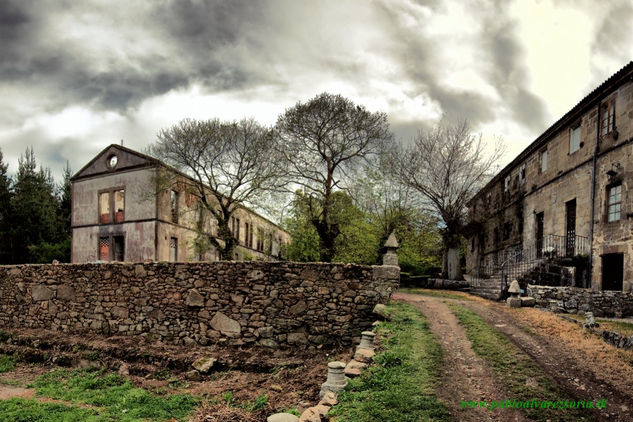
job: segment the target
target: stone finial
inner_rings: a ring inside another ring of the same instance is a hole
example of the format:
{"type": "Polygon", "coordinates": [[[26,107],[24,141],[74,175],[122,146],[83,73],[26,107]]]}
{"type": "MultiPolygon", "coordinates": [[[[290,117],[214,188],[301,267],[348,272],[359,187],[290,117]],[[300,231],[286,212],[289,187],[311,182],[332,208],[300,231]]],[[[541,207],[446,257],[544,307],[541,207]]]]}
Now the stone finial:
{"type": "Polygon", "coordinates": [[[516,296],[520,295],[521,291],[520,286],[517,280],[513,280],[510,285],[508,292],[512,295],[516,297],[516,296]]]}
{"type": "Polygon", "coordinates": [[[392,232],[389,236],[384,246],[389,250],[390,249],[397,249],[399,248],[399,244],[396,238],[395,233],[396,232],[392,232]]]}
{"type": "Polygon", "coordinates": [[[326,382],[321,386],[320,397],[323,398],[328,391],[336,393],[343,391],[347,384],[347,379],[344,374],[344,370],[346,365],[343,362],[335,361],[328,363],[328,374],[326,382]]]}
{"type": "Polygon", "coordinates": [[[396,251],[398,249],[399,245],[394,232],[392,232],[385,243],[386,252],[383,256],[383,265],[398,266],[398,257],[396,251]]]}

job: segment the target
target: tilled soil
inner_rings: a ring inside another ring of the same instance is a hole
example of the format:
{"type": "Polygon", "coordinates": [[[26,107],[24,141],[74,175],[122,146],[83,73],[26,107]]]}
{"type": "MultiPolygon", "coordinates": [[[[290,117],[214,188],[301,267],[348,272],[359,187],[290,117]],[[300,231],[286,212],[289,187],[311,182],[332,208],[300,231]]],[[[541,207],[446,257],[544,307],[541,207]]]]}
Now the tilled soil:
{"type": "MultiPolygon", "coordinates": [[[[412,301],[428,316],[432,331],[434,325],[432,318],[439,318],[433,311],[439,307],[431,304],[455,302],[477,313],[488,323],[502,332],[548,374],[565,392],[569,396],[551,399],[574,400],[590,400],[607,399],[607,408],[589,413],[592,420],[627,421],[633,420],[631,409],[633,402],[633,352],[616,349],[595,336],[585,333],[583,329],[574,323],[564,321],[553,314],[542,310],[528,308],[512,309],[501,303],[492,302],[470,296],[468,300],[458,301],[453,299],[425,297],[420,301],[418,295],[404,295],[398,292],[393,299],[412,301]]],[[[444,343],[453,341],[461,343],[463,338],[459,331],[452,328],[452,324],[439,325],[438,336],[448,338],[442,341],[449,362],[460,361],[454,350],[467,350],[470,344],[448,347],[444,343]]],[[[471,388],[472,383],[464,384],[459,378],[447,372],[441,390],[467,393],[477,397],[478,388],[471,388]]],[[[444,402],[452,409],[457,420],[467,420],[454,410],[455,405],[448,401],[444,402]]],[[[491,399],[506,398],[508,394],[491,399]]],[[[489,396],[498,392],[484,392],[489,396]]]]}

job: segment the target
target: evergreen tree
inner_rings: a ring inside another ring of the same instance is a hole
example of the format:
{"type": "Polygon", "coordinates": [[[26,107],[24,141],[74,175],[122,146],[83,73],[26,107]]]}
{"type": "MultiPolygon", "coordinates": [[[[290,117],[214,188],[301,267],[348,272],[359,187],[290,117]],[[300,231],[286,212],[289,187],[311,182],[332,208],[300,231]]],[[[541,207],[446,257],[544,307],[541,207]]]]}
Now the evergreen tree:
{"type": "Polygon", "coordinates": [[[0,264],[7,264],[11,262],[11,242],[10,225],[11,209],[12,181],[8,174],[8,165],[3,162],[3,155],[0,149],[0,264]]]}

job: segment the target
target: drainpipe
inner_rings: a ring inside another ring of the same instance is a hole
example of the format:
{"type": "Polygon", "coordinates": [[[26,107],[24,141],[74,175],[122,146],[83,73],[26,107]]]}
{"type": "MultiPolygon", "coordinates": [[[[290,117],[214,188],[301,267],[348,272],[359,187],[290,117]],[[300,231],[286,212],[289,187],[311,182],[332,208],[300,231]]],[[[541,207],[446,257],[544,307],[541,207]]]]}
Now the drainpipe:
{"type": "Polygon", "coordinates": [[[596,141],[592,162],[591,200],[591,210],[589,240],[589,258],[586,280],[585,279],[586,287],[591,288],[591,284],[593,267],[593,237],[594,229],[595,207],[595,199],[596,185],[595,187],[596,178],[597,158],[599,150],[600,132],[601,119],[600,116],[601,103],[598,101],[597,110],[596,141]]]}

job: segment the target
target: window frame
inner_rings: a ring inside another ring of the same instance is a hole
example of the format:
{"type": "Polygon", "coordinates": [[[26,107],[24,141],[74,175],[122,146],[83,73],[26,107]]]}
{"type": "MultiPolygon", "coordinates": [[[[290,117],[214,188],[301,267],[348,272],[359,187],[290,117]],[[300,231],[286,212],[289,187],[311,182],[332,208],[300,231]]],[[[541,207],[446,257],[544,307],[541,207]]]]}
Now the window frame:
{"type": "Polygon", "coordinates": [[[570,127],[569,136],[569,150],[568,154],[571,155],[580,150],[582,142],[581,137],[581,124],[579,123],[570,127]],[[578,132],[577,144],[572,144],[573,140],[573,136],[576,131],[578,132]],[[576,148],[572,150],[572,146],[576,146],[576,148]]]}
{"type": "Polygon", "coordinates": [[[98,236],[97,241],[97,257],[99,261],[108,262],[115,262],[115,242],[115,238],[122,238],[123,252],[122,256],[122,260],[116,262],[125,262],[126,246],[126,240],[125,233],[121,233],[117,232],[112,234],[102,235],[98,236]],[[106,260],[102,259],[101,252],[101,243],[102,239],[108,239],[108,259],[106,260]]]}
{"type": "Polygon", "coordinates": [[[169,239],[169,245],[168,243],[169,249],[169,262],[178,262],[178,248],[179,250],[178,243],[178,237],[172,236],[170,236],[169,239]],[[174,251],[174,259],[172,259],[172,241],[174,241],[175,246],[174,251]]]}
{"type": "Polygon", "coordinates": [[[616,130],[616,116],[615,112],[616,106],[616,97],[612,97],[604,101],[600,106],[600,114],[599,118],[600,126],[600,136],[602,137],[610,135],[616,130]]]}
{"type": "Polygon", "coordinates": [[[606,190],[606,219],[607,223],[611,223],[618,222],[622,219],[622,182],[616,182],[611,184],[607,185],[606,190]],[[611,202],[612,196],[611,190],[616,188],[620,188],[618,193],[619,197],[618,201],[611,202]],[[611,206],[615,207],[616,205],[618,209],[617,211],[617,218],[612,219],[610,215],[615,215],[616,213],[611,211],[611,206]]]}
{"type": "Polygon", "coordinates": [[[548,149],[546,148],[539,151],[539,173],[545,173],[548,169],[548,149]]]}
{"type": "Polygon", "coordinates": [[[97,220],[99,225],[117,224],[122,223],[126,221],[125,211],[126,207],[126,185],[111,188],[103,189],[97,191],[97,220]],[[123,215],[121,221],[116,221],[115,202],[115,193],[123,190],[123,215]],[[105,222],[102,221],[101,206],[102,203],[101,196],[106,193],[108,194],[108,202],[109,210],[108,215],[109,221],[105,222]]]}
{"type": "Polygon", "coordinates": [[[171,222],[175,224],[179,224],[179,206],[180,192],[174,189],[170,189],[169,200],[170,206],[170,210],[171,222]]]}

